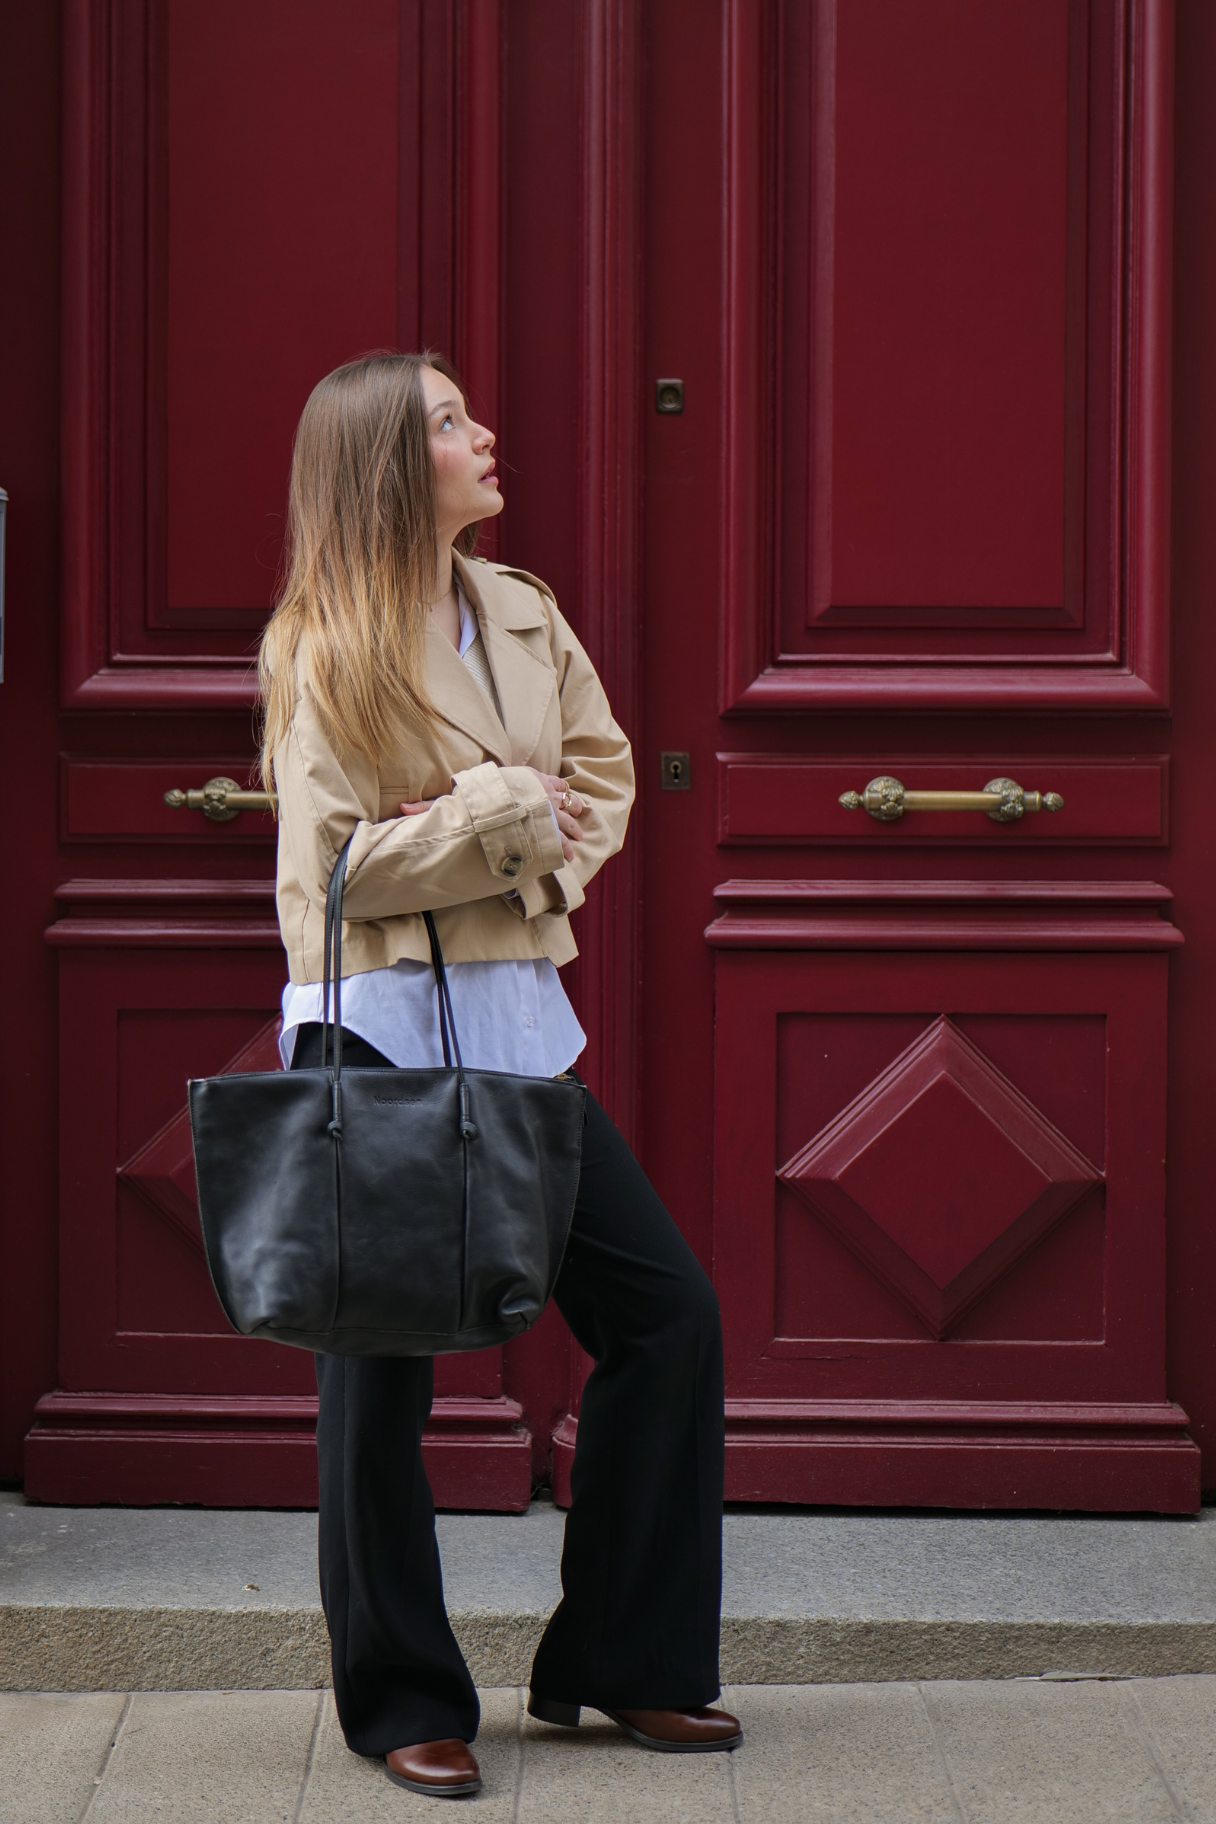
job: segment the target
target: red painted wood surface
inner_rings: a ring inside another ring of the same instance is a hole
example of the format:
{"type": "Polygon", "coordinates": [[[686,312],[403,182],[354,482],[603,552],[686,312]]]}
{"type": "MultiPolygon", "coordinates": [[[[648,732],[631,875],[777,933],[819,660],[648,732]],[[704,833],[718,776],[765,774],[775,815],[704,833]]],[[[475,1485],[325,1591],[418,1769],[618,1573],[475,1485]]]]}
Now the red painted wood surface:
{"type": "MultiPolygon", "coordinates": [[[[918,1316],[937,1341],[947,1335],[966,1311],[1101,1180],[1102,1173],[943,1014],[846,1107],[775,1174],[918,1316]]],[[[166,1170],[181,1174],[181,1140],[139,1157],[142,1182],[167,1194],[166,1170]]]]}
{"type": "MultiPolygon", "coordinates": [[[[814,318],[823,313],[824,368],[814,375],[829,421],[815,450],[828,472],[812,471],[812,487],[829,493],[829,550],[820,556],[810,618],[841,610],[902,609],[963,612],[969,625],[992,625],[995,610],[1056,610],[1065,607],[1065,508],[1085,355],[1075,311],[1068,323],[1068,291],[1081,223],[1068,221],[1071,162],[1083,166],[1087,7],[1054,0],[1028,11],[1018,0],[994,0],[979,9],[962,0],[932,0],[911,8],[897,0],[852,0],[810,10],[810,57],[834,61],[831,126],[822,121],[811,146],[811,217],[828,216],[809,277],[814,318]]],[[[791,95],[790,126],[806,117],[791,95]]],[[[791,174],[791,190],[805,208],[801,183],[791,174]]]]}
{"type": "Polygon", "coordinates": [[[686,266],[684,284],[718,290],[723,316],[721,586],[722,704],[743,711],[845,708],[1163,707],[1168,702],[1169,404],[1173,11],[1167,0],[1056,0],[1038,7],[874,0],[783,9],[734,0],[725,7],[728,42],[724,129],[714,153],[724,164],[722,271],[686,266]]]}
{"type": "Polygon", "coordinates": [[[193,846],[204,844],[212,846],[261,844],[267,861],[272,855],[276,832],[271,816],[244,813],[231,824],[219,824],[165,805],[165,792],[215,777],[234,778],[241,787],[259,789],[255,769],[247,752],[239,756],[162,759],[108,759],[60,757],[60,837],[65,842],[129,841],[133,838],[193,846]]]}
{"type": "MultiPolygon", "coordinates": [[[[23,1398],[46,1392],[25,1456],[31,1486],[44,1498],[309,1502],[307,1357],[231,1338],[214,1303],[197,1243],[183,1119],[185,1076],[244,1063],[266,1042],[283,972],[272,914],[273,826],[258,815],[219,827],[160,803],[167,787],[250,773],[251,649],[274,589],[291,434],[306,392],[326,368],[369,347],[440,345],[462,365],[475,406],[514,454],[522,561],[552,580],[629,718],[635,409],[628,364],[637,334],[627,281],[613,304],[618,258],[636,224],[620,201],[617,150],[630,105],[632,9],[611,5],[557,22],[543,4],[513,6],[508,37],[499,0],[358,0],[337,31],[328,9],[166,7],[163,0],[112,0],[66,8],[60,50],[63,87],[63,555],[59,836],[73,856],[51,879],[71,874],[41,956],[58,967],[58,993],[43,978],[43,1018],[61,1010],[61,1255],[58,1367],[41,1361],[23,1398]],[[501,356],[508,329],[517,351],[584,388],[585,401],[555,441],[552,400],[528,384],[508,399],[501,356]],[[528,199],[556,196],[554,172],[568,173],[575,237],[555,241],[528,199]],[[288,1385],[305,1404],[285,1430],[257,1405],[258,1389],[288,1385]],[[505,262],[508,197],[517,223],[535,218],[534,246],[505,262]],[[582,377],[608,359],[622,371],[625,402],[582,377]],[[85,1121],[73,1115],[93,1066],[108,1085],[85,1121]],[[593,456],[602,472],[578,474],[578,452],[593,456]],[[568,510],[555,519],[550,475],[568,510]]],[[[440,1504],[518,1508],[549,1465],[551,1435],[579,1386],[566,1332],[554,1312],[512,1349],[441,1360],[426,1447],[440,1504]]],[[[630,968],[629,880],[619,907],[609,880],[584,914],[582,989],[590,1078],[628,1120],[630,1012],[614,985],[630,968]]]]}
{"type": "MultiPolygon", "coordinates": [[[[970,813],[908,811],[882,834],[886,846],[923,845],[927,836],[963,847],[988,846],[1165,845],[1168,833],[1169,787],[1167,758],[1080,761],[1049,756],[1002,754],[978,770],[951,757],[880,756],[878,771],[898,778],[908,790],[982,791],[992,777],[1012,777],[1027,790],[1056,790],[1064,799],[1064,809],[1056,813],[1027,813],[1015,824],[999,825],[970,813]]],[[[868,814],[843,808],[838,800],[845,792],[864,789],[866,764],[859,760],[740,753],[717,755],[719,844],[793,844],[874,845],[876,827],[868,814]]]]}
{"type": "MultiPolygon", "coordinates": [[[[87,1505],[102,1501],[141,1505],[182,1502],[209,1506],[310,1507],[317,1506],[316,1395],[199,1397],[51,1393],[39,1401],[25,1451],[25,1492],[36,1498],[87,1505]]],[[[517,1401],[493,1396],[439,1398],[423,1438],[423,1456],[436,1501],[441,1507],[524,1511],[532,1495],[531,1442],[517,1401]]]]}
{"type": "Polygon", "coordinates": [[[1172,899],[1169,890],[1149,881],[1032,882],[902,878],[891,880],[728,880],[713,890],[715,901],[726,910],[705,930],[705,939],[714,950],[954,950],[1015,952],[1034,951],[1164,951],[1182,946],[1183,933],[1159,915],[1172,899]]]}
{"type": "MultiPolygon", "coordinates": [[[[1163,1506],[1193,1508],[1199,1499],[1199,1454],[1188,1438],[1146,1440],[1118,1403],[1165,1399],[1165,1022],[1169,925],[1154,915],[1157,954],[1145,951],[1142,917],[1111,888],[1115,917],[1101,940],[1062,931],[1052,911],[1015,896],[1013,913],[1030,928],[1044,920],[1043,950],[978,952],[964,935],[953,945],[923,944],[912,892],[901,895],[902,943],[890,953],[732,948],[717,950],[714,1267],[728,1334],[728,1398],[839,1400],[842,1425],[849,1401],[970,1401],[1001,1393],[1005,1419],[970,1414],[935,1472],[942,1505],[1041,1505],[1048,1462],[1040,1441],[1021,1437],[1041,1430],[1040,1402],[1073,1402],[1072,1431],[1084,1431],[1089,1400],[1101,1445],[1069,1469],[1063,1505],[1110,1506],[1120,1451],[1128,1458],[1127,1503],[1144,1497],[1158,1468],[1163,1506]],[[1014,1500],[1011,1463],[1034,1497],[1014,1500]]],[[[797,1448],[788,1431],[768,1466],[767,1499],[875,1500],[883,1440],[926,1434],[923,1412],[879,1419],[877,1444],[867,1447],[871,1410],[851,1419],[848,1451],[817,1423],[797,1448]]],[[[745,1410],[729,1424],[753,1491],[761,1484],[764,1452],[745,1410]]],[[[966,912],[957,899],[944,921],[966,912]]]]}
{"type": "Polygon", "coordinates": [[[355,15],[340,19],[318,0],[302,8],[172,5],[159,0],[70,0],[63,14],[63,386],[64,568],[61,657],[63,701],[76,707],[230,709],[254,702],[250,652],[272,596],[281,550],[284,496],[294,425],[314,380],[341,360],[372,348],[432,341],[469,352],[480,391],[492,377],[502,308],[497,263],[498,141],[483,119],[499,47],[498,0],[468,0],[440,10],[416,0],[359,0],[355,15]]]}
{"type": "Polygon", "coordinates": [[[158,23],[148,84],[158,93],[166,191],[163,386],[168,487],[164,513],[165,581],[154,611],[161,626],[210,630],[217,609],[259,626],[270,600],[281,554],[285,479],[296,419],[316,379],[355,349],[395,344],[398,315],[399,8],[396,0],[361,0],[357,31],[324,0],[249,9],[238,0],[171,0],[158,23]],[[324,242],[317,242],[317,214],[325,217],[324,242]]]}
{"type": "MultiPolygon", "coordinates": [[[[693,40],[693,6],[672,4],[652,24],[652,68],[685,68],[684,105],[654,95],[649,118],[648,367],[685,378],[685,414],[648,423],[645,569],[647,698],[644,1155],[658,1187],[713,1270],[727,1329],[729,1495],[748,1500],[1193,1508],[1201,1469],[1187,1420],[1211,1424],[1169,1369],[1178,1239],[1203,1218],[1203,1177],[1171,1172],[1178,1076],[1209,1070],[1196,1026],[1167,1050],[1167,1017],[1210,935],[1198,856],[1178,875],[1178,772],[1168,662],[1174,10],[1154,3],[975,8],[726,5],[726,51],[693,40]],[[921,788],[976,789],[1003,772],[1041,790],[1057,764],[1067,810],[1003,830],[977,815],[916,813],[889,827],[838,807],[838,795],[888,771],[921,788]],[[659,791],[659,751],[690,752],[692,790],[659,791]],[[697,634],[717,604],[719,652],[697,634]],[[707,168],[723,171],[720,195],[697,181],[707,168]]],[[[1212,739],[1191,720],[1192,761],[1212,739]]]]}
{"type": "MultiPolygon", "coordinates": [[[[0,483],[9,489],[9,620],[0,750],[20,793],[22,858],[10,892],[0,1295],[0,1470],[52,1499],[311,1501],[307,1360],[225,1334],[192,1239],[179,1127],[184,1076],[227,1063],[269,1026],[277,998],[270,829],[164,810],[162,790],[250,766],[251,647],[272,586],[290,428],[316,371],[371,344],[433,342],[454,352],[500,441],[509,503],[488,547],[551,581],[636,741],[642,790],[631,846],[589,896],[570,982],[591,1042],[586,1067],[723,1293],[730,1361],[729,1487],[732,1498],[1186,1509],[1216,1417],[1208,1316],[1216,1250],[1207,1218],[1216,893],[1208,820],[1216,560],[1216,259],[1206,227],[1216,206],[1216,23],[1196,1],[1142,0],[1044,0],[1044,5],[743,0],[611,0],[351,0],[337,38],[328,9],[76,0],[16,20],[0,72],[4,240],[24,279],[0,298],[0,483]],[[888,1157],[864,1197],[918,1255],[948,1209],[943,1245],[984,1242],[934,1294],[777,1177],[945,1019],[982,1055],[994,1140],[927,1150],[918,1204],[888,1157]],[[885,770],[912,786],[973,787],[1000,773],[1064,791],[1066,811],[1010,826],[917,812],[885,828],[835,800],[885,770]],[[1018,1097],[1035,1132],[1087,1159],[1101,1178],[1034,1235],[1033,1196],[1001,1228],[982,1179],[1016,1139],[1018,1097]],[[659,791],[662,749],[692,753],[692,791],[659,791]],[[657,376],[685,379],[684,414],[653,413],[657,376]]],[[[537,1474],[566,1496],[583,1363],[554,1312],[506,1351],[441,1362],[428,1454],[441,1503],[517,1507],[537,1474]]]]}

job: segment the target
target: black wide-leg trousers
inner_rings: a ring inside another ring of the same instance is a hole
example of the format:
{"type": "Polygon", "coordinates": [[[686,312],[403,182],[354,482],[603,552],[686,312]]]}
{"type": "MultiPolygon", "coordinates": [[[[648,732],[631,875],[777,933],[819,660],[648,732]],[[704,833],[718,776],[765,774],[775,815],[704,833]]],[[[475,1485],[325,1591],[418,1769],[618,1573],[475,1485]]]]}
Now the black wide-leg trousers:
{"type": "MultiPolygon", "coordinates": [[[[577,1340],[596,1364],[582,1395],[561,1569],[563,1594],[533,1659],[531,1688],[545,1698],[609,1708],[692,1708],[717,1698],[724,1445],[722,1344],[717,1296],[611,1119],[589,1094],[581,1175],[570,1238],[553,1297],[577,1340]]],[[[421,1436],[433,1395],[432,1358],[318,1356],[321,1593],[331,1639],[335,1700],[347,1742],[354,1751],[373,1756],[418,1741],[475,1737],[480,1715],[476,1691],[446,1616],[431,1493],[422,1463],[421,1436]]],[[[343,1040],[343,1061],[361,1069],[386,1062],[367,1043],[348,1033],[343,1040]]],[[[301,1028],[292,1066],[319,1064],[319,1027],[301,1028]]]]}

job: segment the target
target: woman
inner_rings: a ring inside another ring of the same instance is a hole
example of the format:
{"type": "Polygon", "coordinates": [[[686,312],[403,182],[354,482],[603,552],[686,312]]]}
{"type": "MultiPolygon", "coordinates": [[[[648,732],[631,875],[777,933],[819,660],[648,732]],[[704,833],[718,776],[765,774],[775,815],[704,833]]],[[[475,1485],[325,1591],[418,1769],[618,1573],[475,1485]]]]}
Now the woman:
{"type": "MultiPolygon", "coordinates": [[[[432,1066],[442,1061],[424,910],[435,912],[466,1064],[538,1075],[568,1071],[586,1042],[555,971],[576,954],[568,920],[592,874],[621,846],[634,789],[630,752],[592,667],[543,584],[524,572],[470,558],[478,522],[502,510],[489,430],[473,422],[451,368],[432,355],[375,355],[341,367],[316,386],[299,423],[290,484],[290,571],[263,644],[264,768],[279,797],[278,910],[291,973],[284,999],[284,1062],[296,1068],[319,1065],[323,920],[327,879],[350,836],[343,942],[343,1058],[351,1067],[432,1066]]],[[[720,1323],[713,1289],[610,1120],[589,1095],[580,1188],[554,1300],[595,1367],[583,1393],[562,1562],[563,1595],[534,1657],[529,1711],[544,1722],[577,1725],[582,1704],[603,1710],[646,1747],[679,1752],[736,1747],[738,1722],[717,1709],[724,1425],[720,1323]]],[[[331,1639],[336,1706],[350,1748],[385,1760],[390,1777],[415,1791],[448,1796],[476,1791],[477,1694],[447,1620],[421,1435],[432,1401],[433,1360],[318,1355],[321,1591],[331,1639]]]]}

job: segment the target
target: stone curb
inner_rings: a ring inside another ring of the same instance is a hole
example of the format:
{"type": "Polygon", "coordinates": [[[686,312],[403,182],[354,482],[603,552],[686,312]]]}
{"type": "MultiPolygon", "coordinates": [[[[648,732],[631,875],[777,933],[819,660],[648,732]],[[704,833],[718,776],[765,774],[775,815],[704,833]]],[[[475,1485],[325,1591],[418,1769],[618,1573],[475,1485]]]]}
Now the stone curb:
{"type": "Polygon", "coordinates": [[[914,1680],[980,1680],[1038,1677],[1055,1671],[1127,1677],[1216,1671],[1216,1622],[975,1620],[755,1618],[723,1618],[721,1656],[723,1682],[763,1684],[863,1683],[914,1680]]]}
{"type": "MultiPolygon", "coordinates": [[[[722,1682],[750,1684],[868,1683],[924,1679],[1006,1679],[1064,1672],[1130,1677],[1216,1672],[1216,1623],[1202,1621],[1084,1622],[886,1619],[882,1620],[727,1616],[722,1623],[722,1682]]],[[[328,1641],[320,1608],[224,1608],[12,1604],[0,1607],[0,1690],[73,1692],[126,1690],[315,1689],[329,1683],[328,1641]]],[[[468,1609],[452,1611],[452,1625],[478,1685],[523,1685],[547,1614],[468,1609]]]]}

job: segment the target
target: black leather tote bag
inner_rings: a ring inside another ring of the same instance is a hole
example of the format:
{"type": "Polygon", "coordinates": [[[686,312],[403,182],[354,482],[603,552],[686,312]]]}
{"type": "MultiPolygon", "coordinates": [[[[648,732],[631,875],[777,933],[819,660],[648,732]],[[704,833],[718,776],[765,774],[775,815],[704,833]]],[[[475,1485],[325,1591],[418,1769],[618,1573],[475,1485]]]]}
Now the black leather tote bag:
{"type": "Polygon", "coordinates": [[[242,1334],[334,1354],[415,1355],[477,1349],[507,1341],[537,1321],[551,1292],[567,1241],[579,1179],[586,1090],[575,1078],[537,1078],[463,1067],[439,940],[431,914],[425,914],[436,978],[443,1068],[345,1070],[341,1066],[341,903],[349,843],[332,871],[326,907],[322,1067],[191,1080],[189,1102],[202,1230],[211,1277],[228,1320],[242,1334]],[[333,977],[332,1064],[329,1060],[330,970],[333,977]]]}

